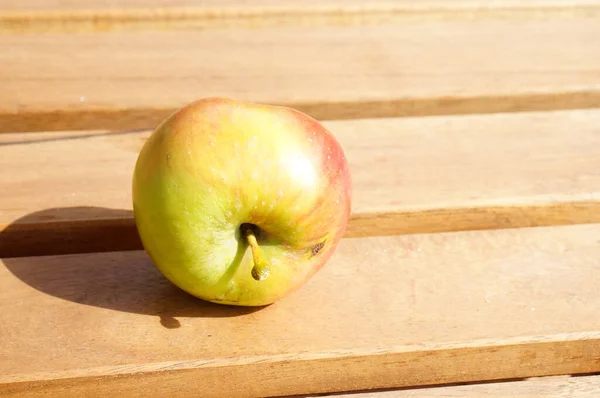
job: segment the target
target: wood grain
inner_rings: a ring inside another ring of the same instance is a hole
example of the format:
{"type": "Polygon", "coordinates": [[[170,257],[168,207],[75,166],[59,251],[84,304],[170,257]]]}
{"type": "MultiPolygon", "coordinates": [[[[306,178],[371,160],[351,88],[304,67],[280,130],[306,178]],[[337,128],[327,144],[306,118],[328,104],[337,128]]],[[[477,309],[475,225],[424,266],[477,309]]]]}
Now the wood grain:
{"type": "MultiPolygon", "coordinates": [[[[394,119],[379,119],[329,122],[324,123],[339,139],[348,158],[354,185],[352,214],[347,237],[535,226],[600,222],[600,134],[600,110],[573,111],[394,119]]],[[[0,195],[0,257],[136,249],[141,247],[132,217],[130,191],[133,168],[137,154],[150,132],[103,132],[0,134],[0,186],[5,194],[0,195]]]]}
{"type": "Polygon", "coordinates": [[[158,8],[167,7],[171,8],[186,7],[220,7],[236,9],[248,8],[269,9],[283,6],[298,10],[301,6],[332,5],[340,7],[361,7],[367,9],[371,7],[395,6],[418,10],[463,8],[468,9],[508,9],[513,8],[532,9],[573,8],[591,6],[598,4],[599,0],[530,0],[525,3],[517,0],[505,0],[500,2],[485,0],[424,0],[417,2],[410,0],[376,0],[366,2],[362,0],[256,0],[249,1],[245,0],[121,0],[117,2],[113,0],[87,0],[83,2],[79,0],[22,0],[17,3],[10,0],[0,0],[0,10],[64,10],[107,9],[131,9],[158,8]]]}
{"type": "Polygon", "coordinates": [[[530,0],[526,2],[513,0],[499,2],[475,0],[423,0],[416,2],[405,0],[383,1],[345,0],[285,0],[281,1],[265,0],[248,2],[243,0],[174,0],[128,0],[116,2],[106,0],[80,1],[44,1],[36,0],[20,1],[0,0],[0,33],[65,32],[102,32],[118,30],[163,29],[257,28],[298,26],[309,27],[334,25],[351,26],[406,23],[439,20],[467,20],[487,18],[526,18],[587,17],[600,15],[600,2],[593,0],[530,0]]]}
{"type": "Polygon", "coordinates": [[[600,224],[590,225],[384,237],[345,239],[328,265],[301,289],[276,304],[257,310],[214,305],[192,298],[166,282],[142,251],[5,259],[0,267],[0,392],[36,396],[113,396],[116,391],[123,395],[164,396],[167,392],[181,396],[268,396],[429,385],[549,375],[600,372],[600,296],[597,288],[600,281],[600,224]]]}
{"type": "Polygon", "coordinates": [[[344,398],[414,398],[459,397],[463,398],[474,397],[509,398],[596,398],[600,389],[600,375],[578,377],[560,376],[534,378],[518,381],[485,383],[451,386],[409,389],[352,393],[330,394],[322,395],[331,397],[344,398]]]}
{"type": "Polygon", "coordinates": [[[597,107],[600,103],[600,47],[589,37],[600,37],[599,19],[591,16],[565,20],[561,18],[542,20],[433,21],[428,23],[384,26],[258,29],[229,29],[194,31],[136,32],[0,35],[0,132],[153,128],[173,110],[201,97],[224,96],[266,103],[290,105],[321,120],[334,119],[566,109],[597,107]]]}

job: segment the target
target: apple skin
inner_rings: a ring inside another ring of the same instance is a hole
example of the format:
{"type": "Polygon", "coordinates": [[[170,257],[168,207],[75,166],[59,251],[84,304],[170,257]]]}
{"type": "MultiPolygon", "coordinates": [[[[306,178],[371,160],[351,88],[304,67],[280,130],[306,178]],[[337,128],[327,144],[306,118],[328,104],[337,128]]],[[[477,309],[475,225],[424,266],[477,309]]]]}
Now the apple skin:
{"type": "Polygon", "coordinates": [[[275,302],[301,286],[325,265],[334,252],[346,228],[351,210],[351,177],[343,149],[333,135],[314,119],[294,109],[246,102],[223,98],[206,98],[188,105],[169,116],[149,137],[138,156],[133,176],[132,195],[135,221],[145,250],[161,273],[179,288],[200,299],[224,304],[244,306],[263,306],[275,302]],[[264,280],[256,280],[252,273],[255,262],[245,234],[240,230],[243,224],[254,224],[258,246],[268,266],[269,275],[264,280]]]}

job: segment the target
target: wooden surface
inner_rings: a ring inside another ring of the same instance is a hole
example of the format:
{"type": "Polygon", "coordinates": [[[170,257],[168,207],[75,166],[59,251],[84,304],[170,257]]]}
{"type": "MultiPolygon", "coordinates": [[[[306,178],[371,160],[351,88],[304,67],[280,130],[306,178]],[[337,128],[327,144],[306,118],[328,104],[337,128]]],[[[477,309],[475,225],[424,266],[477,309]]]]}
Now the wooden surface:
{"type": "Polygon", "coordinates": [[[0,35],[0,78],[3,88],[0,92],[0,132],[11,132],[106,128],[112,129],[153,128],[174,109],[201,97],[218,95],[267,103],[291,105],[321,120],[395,116],[582,108],[597,107],[600,102],[600,47],[591,38],[600,36],[598,17],[539,20],[434,21],[412,25],[265,29],[244,30],[156,31],[65,34],[20,34],[0,35]]]}
{"type": "Polygon", "coordinates": [[[22,1],[0,0],[0,33],[62,32],[101,32],[119,30],[150,30],[181,29],[290,27],[295,26],[309,27],[338,25],[349,26],[408,23],[436,20],[458,19],[467,20],[487,18],[511,18],[588,17],[600,14],[600,3],[596,0],[529,0],[525,2],[516,0],[497,2],[478,0],[421,0],[417,2],[406,0],[369,1],[359,0],[260,0],[251,2],[243,0],[123,0],[116,2],[108,0],[74,1],[56,1],[30,0],[22,1]]]}
{"type": "Polygon", "coordinates": [[[399,7],[418,10],[437,9],[443,10],[462,9],[536,9],[542,12],[549,13],[555,8],[570,9],[571,13],[576,12],[578,8],[591,7],[600,3],[598,0],[530,0],[526,2],[515,0],[505,0],[501,2],[482,0],[424,0],[417,2],[410,0],[375,0],[366,2],[362,0],[239,0],[120,0],[116,2],[112,0],[88,0],[84,2],[80,0],[22,0],[17,3],[10,0],[0,0],[0,10],[71,10],[90,9],[94,10],[109,9],[153,9],[165,7],[183,7],[214,8],[218,7],[238,9],[248,8],[267,9],[282,7],[292,10],[301,9],[301,5],[312,6],[317,6],[321,5],[365,9],[383,7],[399,7]]]}
{"type": "Polygon", "coordinates": [[[135,396],[278,396],[334,393],[341,397],[489,396],[494,397],[597,397],[600,373],[600,150],[600,49],[600,0],[423,0],[323,0],[88,0],[0,0],[0,392],[0,396],[90,397],[135,396]],[[192,298],[165,281],[140,248],[130,206],[131,172],[136,155],[149,131],[174,109],[199,98],[216,95],[295,107],[324,122],[339,138],[349,159],[355,187],[351,223],[336,255],[316,277],[289,298],[259,310],[217,306],[192,298]],[[528,377],[575,375],[532,380],[528,377]]]}
{"type": "MultiPolygon", "coordinates": [[[[600,147],[600,111],[594,110],[419,118],[362,120],[329,122],[325,125],[337,135],[346,152],[353,178],[353,211],[347,237],[410,233],[600,222],[600,172],[597,167],[600,147]]],[[[133,168],[138,151],[149,133],[69,132],[70,133],[8,134],[0,135],[0,185],[9,195],[0,195],[0,256],[136,249],[141,248],[132,218],[130,191],[133,168]]]]}
{"type": "Polygon", "coordinates": [[[357,393],[335,393],[327,396],[341,398],[424,398],[453,397],[468,398],[472,397],[509,398],[596,398],[600,389],[600,375],[578,377],[562,376],[535,378],[517,381],[473,384],[465,385],[412,389],[377,391],[357,393]]]}
{"type": "Polygon", "coordinates": [[[116,389],[122,394],[197,396],[263,396],[423,385],[600,371],[600,301],[598,269],[600,224],[563,227],[345,239],[329,264],[302,289],[274,305],[255,311],[212,305],[194,299],[168,284],[142,252],[93,253],[67,256],[3,259],[0,269],[0,336],[0,392],[80,396],[107,396],[116,389]]]}

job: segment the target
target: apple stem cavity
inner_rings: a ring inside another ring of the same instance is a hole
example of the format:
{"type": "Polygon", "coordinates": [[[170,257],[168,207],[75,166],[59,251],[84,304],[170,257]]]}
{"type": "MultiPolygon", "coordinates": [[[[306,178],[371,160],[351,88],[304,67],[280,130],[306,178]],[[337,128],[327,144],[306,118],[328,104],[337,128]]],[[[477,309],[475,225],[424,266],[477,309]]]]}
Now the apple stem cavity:
{"type": "Polygon", "coordinates": [[[249,245],[251,249],[254,263],[254,267],[252,269],[251,274],[254,279],[258,281],[262,281],[268,277],[270,272],[270,266],[265,260],[263,256],[257,241],[255,232],[253,226],[246,225],[243,232],[249,245]]]}

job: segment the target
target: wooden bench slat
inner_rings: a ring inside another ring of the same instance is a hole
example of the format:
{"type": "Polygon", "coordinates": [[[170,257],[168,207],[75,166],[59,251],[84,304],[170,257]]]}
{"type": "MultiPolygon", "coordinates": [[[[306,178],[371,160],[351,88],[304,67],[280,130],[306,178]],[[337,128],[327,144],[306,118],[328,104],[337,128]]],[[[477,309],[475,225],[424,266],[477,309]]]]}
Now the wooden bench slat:
{"type": "Polygon", "coordinates": [[[421,0],[417,2],[406,0],[381,1],[347,0],[261,0],[249,2],[242,0],[123,0],[118,2],[102,0],[80,1],[51,1],[29,0],[16,2],[9,0],[0,0],[0,33],[67,32],[152,29],[159,30],[169,29],[246,28],[284,27],[295,26],[309,27],[333,25],[351,26],[451,19],[512,18],[587,17],[600,14],[600,2],[595,0],[530,0],[526,2],[514,0],[495,2],[475,0],[421,0]]]}
{"type": "Polygon", "coordinates": [[[559,376],[535,378],[517,381],[471,384],[465,385],[382,391],[351,393],[336,393],[323,395],[335,398],[419,398],[454,397],[467,398],[471,397],[512,398],[596,398],[600,389],[600,375],[571,377],[567,376],[559,376]]]}
{"type": "Polygon", "coordinates": [[[397,116],[584,108],[597,107],[600,102],[600,47],[589,37],[600,37],[600,24],[592,17],[513,20],[509,19],[462,21],[452,20],[396,26],[381,26],[271,29],[138,32],[0,35],[0,79],[3,88],[0,92],[0,132],[47,131],[51,130],[152,128],[173,110],[201,97],[217,95],[268,103],[291,105],[321,120],[397,116]]]}
{"type": "Polygon", "coordinates": [[[68,10],[91,9],[110,9],[129,8],[133,9],[169,7],[205,7],[209,8],[224,7],[239,9],[244,8],[253,8],[262,9],[267,8],[288,7],[292,10],[298,9],[303,5],[307,6],[334,5],[340,7],[359,7],[365,9],[383,7],[399,7],[418,10],[437,9],[447,10],[458,9],[533,9],[574,8],[590,6],[600,3],[598,0],[531,0],[524,2],[517,0],[505,0],[501,2],[483,0],[424,0],[417,2],[410,0],[375,0],[371,1],[357,0],[217,0],[121,0],[117,3],[113,0],[88,0],[84,2],[77,0],[23,0],[16,2],[9,0],[0,0],[0,10],[68,10]]]}
{"type": "MultiPolygon", "coordinates": [[[[326,126],[339,138],[348,158],[353,178],[353,211],[347,237],[394,234],[600,222],[600,134],[600,110],[573,111],[394,119],[380,119],[326,122],[326,126]]],[[[131,179],[137,154],[149,133],[70,132],[66,133],[15,134],[0,135],[0,222],[0,257],[114,250],[127,250],[140,248],[131,210],[131,179]]]]}
{"type": "Polygon", "coordinates": [[[345,239],[328,265],[307,284],[287,298],[259,311],[215,305],[194,299],[167,283],[141,251],[4,259],[0,263],[0,337],[0,393],[48,394],[52,396],[111,396],[116,391],[123,395],[165,396],[165,392],[205,396],[271,396],[478,381],[600,371],[600,296],[599,287],[600,224],[589,225],[345,239]]]}

